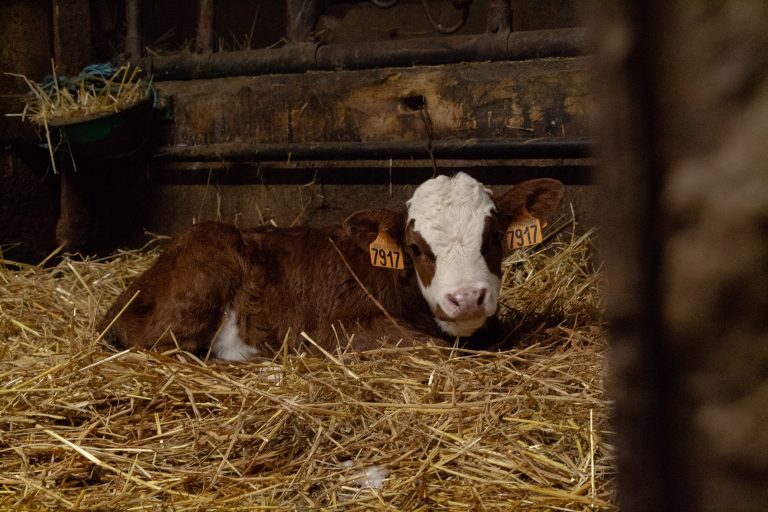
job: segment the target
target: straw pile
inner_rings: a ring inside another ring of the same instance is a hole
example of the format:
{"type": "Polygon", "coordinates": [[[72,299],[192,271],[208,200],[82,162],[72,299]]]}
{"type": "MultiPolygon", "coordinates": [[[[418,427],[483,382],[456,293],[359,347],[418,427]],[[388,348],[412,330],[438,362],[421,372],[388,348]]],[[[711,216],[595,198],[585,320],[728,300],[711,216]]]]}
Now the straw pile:
{"type": "Polygon", "coordinates": [[[563,242],[549,242],[549,249],[516,253],[505,264],[504,315],[515,326],[516,348],[503,352],[381,350],[361,357],[285,354],[270,364],[203,362],[183,353],[113,352],[103,346],[93,326],[127,281],[149,266],[157,252],[122,253],[110,259],[85,261],[67,257],[53,268],[0,265],[0,510],[399,510],[613,510],[613,458],[609,444],[609,407],[603,391],[604,339],[597,310],[597,275],[586,260],[590,237],[575,237],[563,242]]]}

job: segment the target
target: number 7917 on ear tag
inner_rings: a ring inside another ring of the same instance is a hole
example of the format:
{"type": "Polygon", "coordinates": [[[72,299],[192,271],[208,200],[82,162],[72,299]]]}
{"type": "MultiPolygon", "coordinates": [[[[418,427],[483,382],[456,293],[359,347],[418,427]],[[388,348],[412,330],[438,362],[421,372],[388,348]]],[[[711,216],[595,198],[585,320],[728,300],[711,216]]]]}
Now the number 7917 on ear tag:
{"type": "Polygon", "coordinates": [[[369,245],[369,249],[372,266],[394,269],[404,269],[404,261],[403,252],[399,245],[385,232],[380,231],[376,239],[369,245]]]}
{"type": "Polygon", "coordinates": [[[531,246],[541,243],[542,239],[542,228],[539,219],[531,216],[521,221],[512,223],[507,230],[507,244],[510,249],[514,249],[531,246]]]}

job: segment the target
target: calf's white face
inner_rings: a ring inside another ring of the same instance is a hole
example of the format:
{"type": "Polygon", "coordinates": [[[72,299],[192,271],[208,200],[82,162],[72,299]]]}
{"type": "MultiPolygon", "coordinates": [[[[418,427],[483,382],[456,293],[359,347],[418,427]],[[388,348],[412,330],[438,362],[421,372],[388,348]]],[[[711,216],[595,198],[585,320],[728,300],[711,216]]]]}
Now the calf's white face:
{"type": "Polygon", "coordinates": [[[482,253],[484,235],[487,231],[486,226],[496,208],[489,192],[483,185],[464,173],[459,173],[455,177],[439,176],[422,184],[407,203],[408,217],[406,228],[406,241],[417,271],[419,286],[443,331],[453,336],[468,336],[484,324],[486,318],[493,315],[496,311],[501,282],[500,277],[492,272],[482,253]]]}
{"type": "Polygon", "coordinates": [[[522,183],[495,200],[483,185],[466,174],[459,173],[453,177],[439,176],[420,185],[407,203],[408,213],[405,234],[407,249],[413,260],[421,291],[442,330],[451,336],[469,336],[485,323],[486,318],[495,314],[501,285],[500,271],[503,248],[503,234],[510,222],[531,214],[541,219],[551,214],[562,198],[563,188],[560,182],[548,179],[534,180],[522,183]]]}

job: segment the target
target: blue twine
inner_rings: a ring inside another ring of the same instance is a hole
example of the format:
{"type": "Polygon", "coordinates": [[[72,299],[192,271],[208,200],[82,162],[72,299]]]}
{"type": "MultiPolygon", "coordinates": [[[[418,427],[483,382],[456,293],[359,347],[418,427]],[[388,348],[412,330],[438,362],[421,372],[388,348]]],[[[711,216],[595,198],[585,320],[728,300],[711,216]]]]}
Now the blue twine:
{"type": "MultiPolygon", "coordinates": [[[[49,97],[53,97],[57,88],[60,90],[67,90],[74,94],[77,90],[80,83],[85,84],[86,88],[92,87],[98,91],[105,87],[103,80],[107,79],[115,73],[116,69],[110,62],[103,63],[91,64],[84,67],[79,74],[73,77],[69,77],[61,75],[57,75],[55,81],[53,75],[47,75],[41,84],[41,88],[47,93],[49,97]]],[[[118,88],[114,84],[113,89],[118,88]]]]}

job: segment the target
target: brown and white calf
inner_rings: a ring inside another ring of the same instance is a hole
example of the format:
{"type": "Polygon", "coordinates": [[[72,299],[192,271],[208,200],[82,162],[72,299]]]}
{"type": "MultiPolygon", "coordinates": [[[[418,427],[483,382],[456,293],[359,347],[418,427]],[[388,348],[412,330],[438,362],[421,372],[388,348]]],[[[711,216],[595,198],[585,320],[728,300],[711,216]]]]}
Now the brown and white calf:
{"type": "Polygon", "coordinates": [[[176,346],[196,354],[211,352],[221,359],[238,360],[271,356],[287,338],[292,347],[301,341],[297,333],[303,330],[318,344],[328,350],[351,334],[351,348],[361,351],[377,347],[383,342],[411,345],[432,341],[439,344],[475,334],[495,315],[498,301],[505,232],[510,223],[530,215],[545,220],[561,201],[564,186],[556,180],[540,179],[523,182],[496,198],[480,183],[462,172],[453,177],[438,176],[417,187],[403,214],[383,209],[358,210],[341,224],[322,228],[282,228],[266,227],[244,230],[218,223],[196,224],[174,239],[152,267],[134,281],[110,309],[101,325],[114,321],[107,336],[118,347],[169,349],[176,346]],[[369,246],[384,232],[402,251],[403,269],[374,267],[371,262],[383,252],[369,246]]]}

